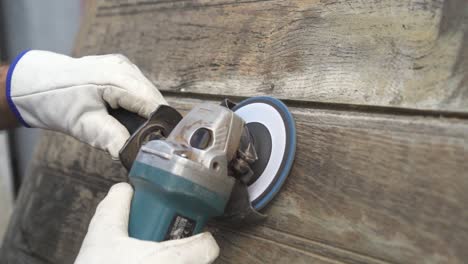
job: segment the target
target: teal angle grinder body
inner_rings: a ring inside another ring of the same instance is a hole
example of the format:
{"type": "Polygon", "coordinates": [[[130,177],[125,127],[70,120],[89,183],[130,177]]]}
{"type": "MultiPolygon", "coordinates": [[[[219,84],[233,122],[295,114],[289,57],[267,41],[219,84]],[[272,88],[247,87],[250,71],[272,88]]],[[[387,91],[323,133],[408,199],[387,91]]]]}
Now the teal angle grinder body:
{"type": "Polygon", "coordinates": [[[131,205],[129,224],[129,236],[143,240],[160,241],[184,238],[201,232],[209,219],[216,218],[223,220],[238,222],[252,223],[266,217],[257,211],[265,207],[279,191],[290,171],[293,164],[296,145],[296,135],[293,117],[286,106],[279,100],[269,97],[253,97],[236,104],[219,105],[213,104],[201,104],[196,106],[183,118],[174,110],[158,109],[149,120],[134,133],[120,154],[123,165],[130,169],[129,179],[135,190],[131,205]]]}
{"type": "MultiPolygon", "coordinates": [[[[136,161],[130,173],[130,181],[135,189],[135,193],[132,201],[130,218],[129,223],[129,236],[143,240],[160,241],[178,239],[200,233],[208,219],[215,216],[223,214],[224,208],[229,198],[229,196],[208,188],[189,179],[187,179],[169,169],[156,167],[143,161],[136,161]]],[[[146,153],[140,158],[145,159],[151,159],[151,157],[143,157],[151,154],[146,153]]]]}

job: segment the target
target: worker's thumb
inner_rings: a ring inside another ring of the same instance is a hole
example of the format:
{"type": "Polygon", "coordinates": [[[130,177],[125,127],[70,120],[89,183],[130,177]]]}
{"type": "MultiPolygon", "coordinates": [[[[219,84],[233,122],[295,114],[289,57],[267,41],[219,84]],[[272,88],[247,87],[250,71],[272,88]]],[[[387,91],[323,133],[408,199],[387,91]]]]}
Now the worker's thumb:
{"type": "Polygon", "coordinates": [[[128,237],[128,223],[131,201],[133,194],[133,188],[127,183],[118,183],[112,186],[107,195],[99,204],[89,226],[88,233],[105,238],[119,236],[128,237]]]}
{"type": "Polygon", "coordinates": [[[146,264],[155,263],[171,263],[176,264],[181,263],[211,263],[218,257],[220,250],[213,236],[208,232],[203,233],[187,238],[156,243],[152,243],[150,253],[140,262],[146,264]]]}

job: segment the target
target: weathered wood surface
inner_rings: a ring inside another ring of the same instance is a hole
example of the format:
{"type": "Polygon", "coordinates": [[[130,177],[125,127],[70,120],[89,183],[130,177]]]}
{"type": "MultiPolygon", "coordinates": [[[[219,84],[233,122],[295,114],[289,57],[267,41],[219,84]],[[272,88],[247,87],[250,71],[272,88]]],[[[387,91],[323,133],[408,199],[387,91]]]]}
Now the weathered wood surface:
{"type": "Polygon", "coordinates": [[[187,93],[242,95],[247,96],[267,94],[283,98],[308,101],[372,105],[464,112],[468,111],[468,2],[464,0],[413,0],[409,1],[393,0],[377,1],[293,0],[249,0],[245,1],[227,0],[193,0],[172,1],[150,0],[140,1],[110,0],[98,2],[90,15],[88,26],[83,31],[77,54],[100,54],[112,52],[123,53],[138,65],[163,90],[187,93]]]}
{"type": "MultiPolygon", "coordinates": [[[[293,170],[278,198],[267,209],[268,219],[263,225],[244,229],[235,229],[217,224],[210,225],[222,249],[218,263],[464,263],[468,256],[466,247],[468,233],[468,120],[421,116],[376,114],[364,112],[296,107],[292,104],[292,109],[298,128],[298,152],[293,170]]],[[[36,153],[35,163],[22,189],[18,204],[0,259],[0,263],[72,263],[95,207],[112,183],[126,180],[125,172],[119,164],[112,161],[101,152],[60,134],[46,133],[36,153]]],[[[180,110],[187,110],[200,100],[169,97],[169,101],[180,110]]]]}
{"type": "MultiPolygon", "coordinates": [[[[462,0],[446,1],[257,1],[204,0],[192,1],[94,1],[77,47],[77,55],[117,52],[127,55],[164,91],[173,105],[186,111],[196,102],[221,99],[223,95],[246,96],[266,94],[286,99],[295,116],[298,130],[298,150],[293,170],[279,196],[265,211],[271,216],[263,225],[238,230],[216,223],[209,225],[222,249],[218,263],[465,263],[468,257],[468,115],[467,69],[468,65],[467,2],[462,0]]],[[[95,207],[112,183],[127,180],[123,168],[98,151],[60,134],[46,132],[36,152],[34,163],[22,189],[5,244],[0,253],[0,263],[73,263],[95,207]]]]}

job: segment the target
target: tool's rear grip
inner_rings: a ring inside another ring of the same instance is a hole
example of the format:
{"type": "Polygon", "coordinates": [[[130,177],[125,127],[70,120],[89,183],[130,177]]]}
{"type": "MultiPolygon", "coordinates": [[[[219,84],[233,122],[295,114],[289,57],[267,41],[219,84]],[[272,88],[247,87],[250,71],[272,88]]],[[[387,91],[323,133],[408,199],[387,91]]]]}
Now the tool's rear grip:
{"type": "Polygon", "coordinates": [[[156,190],[146,182],[139,180],[132,181],[135,191],[131,206],[129,226],[129,235],[137,239],[153,241],[161,241],[186,237],[199,233],[203,227],[205,221],[197,221],[178,214],[172,202],[168,199],[167,194],[163,189],[156,190]]]}
{"type": "Polygon", "coordinates": [[[204,226],[207,218],[201,215],[194,214],[183,201],[185,197],[176,197],[165,190],[153,184],[141,179],[133,178],[132,181],[135,191],[131,205],[129,225],[129,235],[134,238],[153,241],[161,241],[184,238],[200,233],[204,226]]]}
{"type": "Polygon", "coordinates": [[[171,209],[165,206],[163,202],[159,200],[158,194],[151,192],[150,188],[145,187],[146,183],[137,181],[132,181],[135,191],[134,196],[132,200],[129,221],[129,236],[143,240],[158,241],[164,241],[165,230],[167,230],[169,221],[174,213],[171,209]]]}

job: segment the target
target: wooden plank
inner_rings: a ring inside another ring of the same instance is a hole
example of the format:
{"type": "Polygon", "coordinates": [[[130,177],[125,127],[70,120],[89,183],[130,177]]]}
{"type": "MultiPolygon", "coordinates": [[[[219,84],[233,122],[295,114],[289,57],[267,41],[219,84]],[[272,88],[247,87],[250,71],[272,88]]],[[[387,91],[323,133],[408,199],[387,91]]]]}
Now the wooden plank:
{"type": "Polygon", "coordinates": [[[271,240],[265,239],[245,233],[233,232],[227,229],[222,229],[215,233],[214,234],[216,240],[217,240],[222,252],[221,256],[217,259],[216,263],[236,264],[239,263],[253,264],[274,263],[289,263],[306,264],[310,263],[329,264],[334,264],[341,263],[340,261],[336,261],[307,251],[302,250],[283,244],[275,242],[271,240]]]}
{"type": "Polygon", "coordinates": [[[161,1],[157,0],[131,1],[98,1],[90,13],[76,49],[78,55],[114,53],[123,53],[143,69],[145,74],[163,90],[187,93],[216,94],[252,96],[265,94],[294,100],[398,107],[463,112],[468,110],[468,2],[463,0],[359,1],[283,1],[279,0],[251,1],[218,0],[214,1],[161,1]]]}
{"type": "MultiPolygon", "coordinates": [[[[302,238],[311,243],[317,242],[374,257],[370,263],[375,260],[404,263],[431,262],[462,262],[467,258],[464,241],[468,241],[468,195],[465,191],[468,187],[468,164],[468,127],[466,121],[410,117],[396,117],[388,115],[379,115],[298,108],[293,108],[298,131],[298,152],[292,174],[285,188],[276,201],[267,211],[271,216],[265,224],[269,229],[261,232],[263,237],[277,241],[280,233],[284,233],[281,243],[291,243],[302,238]]],[[[337,258],[335,251],[329,258],[337,258]]],[[[357,263],[368,262],[360,259],[357,263]]]]}
{"type": "MultiPolygon", "coordinates": [[[[239,230],[215,223],[211,227],[222,248],[219,263],[309,263],[313,261],[320,263],[464,263],[468,257],[466,249],[468,238],[468,162],[468,120],[463,119],[405,115],[396,116],[357,111],[339,111],[331,109],[316,109],[292,104],[291,108],[296,119],[298,131],[298,150],[293,171],[279,195],[265,211],[270,216],[263,225],[239,230]]],[[[95,207],[112,183],[126,180],[126,174],[118,162],[114,162],[101,152],[79,143],[69,137],[54,133],[46,133],[35,155],[34,168],[23,186],[11,227],[0,258],[0,262],[19,258],[29,258],[23,263],[72,263],[95,207]]],[[[201,100],[169,97],[170,103],[185,112],[201,100]]]]}

